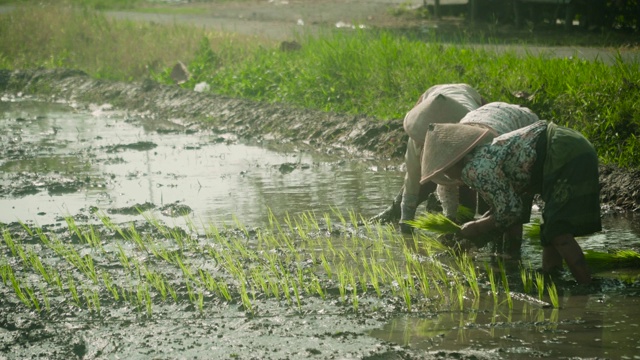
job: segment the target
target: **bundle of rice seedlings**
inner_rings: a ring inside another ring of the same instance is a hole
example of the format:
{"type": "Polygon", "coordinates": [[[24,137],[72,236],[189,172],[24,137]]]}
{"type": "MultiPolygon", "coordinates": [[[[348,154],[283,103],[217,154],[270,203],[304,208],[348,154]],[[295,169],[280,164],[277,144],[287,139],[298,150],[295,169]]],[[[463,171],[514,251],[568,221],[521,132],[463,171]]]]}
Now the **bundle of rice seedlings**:
{"type": "Polygon", "coordinates": [[[540,221],[541,220],[537,219],[533,221],[535,222],[528,223],[523,225],[523,227],[524,235],[529,238],[536,239],[540,238],[540,221]]]}
{"type": "Polygon", "coordinates": [[[463,206],[459,206],[457,210],[457,214],[456,214],[458,222],[463,223],[474,220],[475,216],[475,211],[474,211],[467,207],[463,206]]]}
{"type": "Polygon", "coordinates": [[[455,233],[460,230],[460,226],[451,220],[441,213],[422,213],[421,215],[417,216],[414,220],[406,221],[408,224],[416,228],[440,234],[450,234],[455,233]]]}
{"type": "Polygon", "coordinates": [[[589,250],[585,250],[585,257],[588,265],[593,272],[604,271],[625,268],[640,268],[640,253],[632,250],[620,250],[612,253],[600,252],[589,250]]]}

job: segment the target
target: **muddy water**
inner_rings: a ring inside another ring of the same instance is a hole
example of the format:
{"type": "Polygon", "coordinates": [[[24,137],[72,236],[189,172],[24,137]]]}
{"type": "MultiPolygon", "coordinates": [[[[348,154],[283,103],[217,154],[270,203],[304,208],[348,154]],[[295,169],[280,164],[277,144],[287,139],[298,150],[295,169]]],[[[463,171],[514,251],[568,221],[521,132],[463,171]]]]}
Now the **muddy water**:
{"type": "Polygon", "coordinates": [[[0,162],[1,181],[0,222],[22,221],[49,224],[69,215],[90,219],[103,212],[119,223],[141,217],[136,209],[147,210],[163,221],[180,224],[183,214],[198,223],[233,223],[235,215],[250,227],[266,223],[269,208],[277,217],[313,210],[322,213],[335,209],[346,212],[350,210],[369,216],[387,204],[400,186],[401,177],[397,171],[383,171],[388,164],[358,161],[349,161],[311,153],[302,148],[268,143],[256,144],[240,140],[231,135],[192,130],[173,123],[160,123],[142,115],[133,116],[115,112],[107,105],[78,110],[63,104],[48,104],[25,101],[2,101],[0,105],[0,129],[5,156],[0,162]]]}
{"type": "MultiPolygon", "coordinates": [[[[499,297],[495,303],[489,291],[481,301],[466,304],[464,311],[447,311],[426,316],[402,315],[392,320],[382,328],[375,329],[369,334],[380,339],[435,353],[440,350],[459,351],[465,354],[490,354],[498,358],[511,359],[570,358],[638,359],[640,351],[640,292],[638,288],[640,269],[620,269],[612,271],[604,271],[593,274],[599,291],[594,292],[572,284],[559,291],[560,309],[539,306],[534,299],[515,297],[510,308],[505,297],[499,297]]],[[[618,249],[640,249],[640,219],[637,215],[606,215],[603,220],[603,232],[578,239],[583,249],[605,252],[618,249]]],[[[533,268],[541,268],[541,247],[536,238],[526,238],[523,244],[521,262],[533,268]]],[[[476,261],[495,265],[496,257],[489,246],[476,252],[476,261]]],[[[506,260],[507,267],[511,267],[511,273],[517,274],[520,265],[506,260]]],[[[539,213],[534,212],[533,216],[538,217],[539,213]]],[[[523,289],[513,289],[516,293],[523,289]]]]}
{"type": "Polygon", "coordinates": [[[382,339],[415,348],[431,351],[441,349],[494,354],[504,359],[576,358],[637,359],[640,352],[640,298],[635,294],[600,294],[596,295],[567,295],[561,299],[561,309],[547,309],[516,301],[512,310],[505,306],[494,306],[493,302],[484,304],[476,309],[464,312],[443,313],[433,318],[401,317],[394,320],[381,329],[374,330],[371,334],[382,339]]]}
{"type": "MultiPolygon", "coordinates": [[[[107,105],[90,107],[42,103],[6,98],[0,103],[0,222],[7,223],[19,220],[40,225],[64,223],[63,217],[68,215],[85,222],[98,221],[99,214],[105,214],[117,223],[143,219],[138,210],[144,210],[167,224],[184,224],[184,215],[198,223],[233,224],[235,216],[246,226],[259,226],[266,223],[269,208],[279,219],[287,213],[353,211],[367,217],[379,212],[394,197],[403,176],[394,165],[365,159],[347,160],[314,153],[299,145],[249,141],[213,131],[196,129],[176,123],[160,122],[145,114],[127,114],[114,111],[107,105]]],[[[471,358],[637,358],[640,329],[638,270],[598,273],[596,291],[560,283],[560,309],[547,308],[529,298],[517,298],[510,308],[502,294],[496,304],[489,293],[462,311],[449,311],[402,313],[385,324],[366,331],[371,337],[332,344],[333,348],[373,347],[376,339],[407,346],[420,353],[449,358],[460,352],[471,358]]],[[[198,332],[198,341],[208,345],[211,328],[199,326],[202,331],[180,326],[184,319],[166,320],[181,331],[166,334],[167,323],[154,326],[132,322],[115,330],[105,324],[81,324],[89,355],[104,351],[113,354],[138,354],[138,342],[163,334],[159,339],[190,339],[198,332]],[[152,329],[143,339],[129,336],[136,326],[152,329]],[[128,340],[125,344],[113,337],[114,332],[128,340]]],[[[615,249],[640,249],[640,221],[632,215],[606,215],[603,233],[579,239],[585,249],[604,251],[615,249]]],[[[521,260],[533,268],[540,268],[540,247],[535,239],[526,239],[521,260]]],[[[240,319],[228,329],[232,338],[245,334],[260,339],[261,329],[249,334],[240,319]]],[[[492,250],[486,247],[473,254],[478,261],[490,263],[495,260],[492,250]]],[[[293,336],[299,341],[275,356],[287,357],[295,347],[304,347],[309,338],[293,336]]],[[[339,316],[344,332],[353,327],[348,317],[339,316]]],[[[207,354],[206,346],[197,343],[193,355],[207,354]]],[[[310,318],[300,317],[295,329],[302,329],[310,318]]],[[[162,344],[145,343],[148,347],[162,349],[162,344]]],[[[311,350],[323,349],[324,339],[311,350]]],[[[25,352],[35,354],[40,349],[36,346],[25,352]]],[[[368,328],[359,319],[357,329],[368,328]]],[[[229,310],[219,309],[223,320],[229,310]]],[[[165,315],[177,313],[174,309],[167,309],[165,315]]],[[[507,263],[517,270],[515,261],[507,263]]],[[[332,323],[324,318],[322,325],[332,323]]],[[[281,330],[289,334],[289,326],[281,330]]]]}

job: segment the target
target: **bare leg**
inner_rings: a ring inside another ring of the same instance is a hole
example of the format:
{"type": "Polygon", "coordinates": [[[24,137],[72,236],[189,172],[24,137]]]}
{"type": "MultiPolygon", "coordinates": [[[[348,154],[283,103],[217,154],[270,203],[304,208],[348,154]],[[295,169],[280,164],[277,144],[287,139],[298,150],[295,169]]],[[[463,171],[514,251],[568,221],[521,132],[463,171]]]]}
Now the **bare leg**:
{"type": "Polygon", "coordinates": [[[522,224],[515,224],[506,229],[503,235],[503,247],[506,253],[518,259],[521,253],[521,249],[523,233],[523,228],[522,224]]]}
{"type": "Polygon", "coordinates": [[[436,189],[437,185],[435,183],[431,182],[427,182],[427,183],[421,185],[419,194],[418,199],[418,205],[422,203],[428,199],[430,195],[436,191],[436,189]]]}
{"type": "Polygon", "coordinates": [[[399,192],[394,199],[391,205],[390,205],[383,211],[370,219],[369,221],[373,222],[390,223],[395,222],[399,220],[401,215],[401,207],[402,197],[404,190],[402,186],[399,192]]]}
{"type": "Polygon", "coordinates": [[[583,284],[589,284],[591,281],[591,276],[582,249],[576,241],[572,234],[563,234],[552,239],[552,245],[556,254],[549,253],[546,246],[544,249],[548,252],[543,251],[543,269],[547,265],[552,265],[558,262],[557,256],[559,255],[561,260],[564,259],[572,274],[578,283],[583,284]],[[547,257],[552,256],[545,261],[545,253],[547,257]]]}
{"type": "MultiPolygon", "coordinates": [[[[401,216],[401,208],[402,196],[404,191],[404,187],[403,185],[391,204],[383,211],[369,220],[373,222],[377,221],[383,223],[390,223],[399,221],[401,216]]],[[[422,185],[421,186],[418,198],[418,205],[422,203],[428,199],[430,194],[434,192],[436,187],[436,184],[432,182],[427,183],[422,185]]]]}

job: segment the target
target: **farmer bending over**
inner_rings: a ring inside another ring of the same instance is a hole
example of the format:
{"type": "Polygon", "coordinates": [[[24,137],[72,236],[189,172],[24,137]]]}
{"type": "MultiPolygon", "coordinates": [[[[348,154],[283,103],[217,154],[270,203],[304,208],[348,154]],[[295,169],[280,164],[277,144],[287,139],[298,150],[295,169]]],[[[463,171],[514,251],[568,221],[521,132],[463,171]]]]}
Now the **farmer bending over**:
{"type": "Polygon", "coordinates": [[[458,123],[468,112],[477,108],[483,104],[483,99],[477,91],[467,84],[443,84],[430,87],[418,100],[414,107],[406,115],[404,121],[404,128],[409,137],[405,156],[406,172],[403,187],[391,206],[371,220],[376,221],[392,221],[396,219],[398,210],[400,210],[400,226],[402,231],[407,233],[411,232],[411,227],[403,222],[414,219],[417,207],[422,202],[427,199],[429,195],[435,191],[436,187],[435,183],[427,183],[421,186],[420,181],[421,170],[420,153],[423,146],[427,126],[432,123],[458,123]]]}
{"type": "Polygon", "coordinates": [[[444,178],[450,181],[460,180],[480,194],[491,207],[491,212],[485,217],[463,224],[459,236],[472,239],[495,229],[505,229],[521,221],[527,205],[523,202],[523,194],[539,194],[544,202],[542,214],[541,241],[543,246],[542,265],[544,272],[550,272],[562,267],[564,259],[576,281],[586,285],[592,280],[582,250],[574,237],[590,234],[601,230],[599,192],[598,157],[591,143],[578,132],[546,121],[538,121],[531,125],[494,138],[494,134],[488,128],[470,124],[434,124],[429,126],[425,139],[422,157],[422,170],[421,183],[426,183],[444,178]]]}

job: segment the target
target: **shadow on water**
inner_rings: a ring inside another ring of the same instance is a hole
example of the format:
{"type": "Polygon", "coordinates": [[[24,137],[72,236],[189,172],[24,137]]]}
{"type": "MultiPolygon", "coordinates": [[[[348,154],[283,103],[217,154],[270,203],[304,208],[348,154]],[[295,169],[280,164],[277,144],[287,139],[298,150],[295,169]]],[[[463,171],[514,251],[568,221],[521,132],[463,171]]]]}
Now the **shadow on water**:
{"type": "MultiPolygon", "coordinates": [[[[36,225],[55,224],[65,227],[65,216],[72,216],[77,222],[98,223],[102,213],[119,224],[143,219],[140,210],[152,214],[162,222],[181,225],[186,217],[208,223],[223,224],[236,221],[258,227],[267,223],[269,209],[278,218],[312,211],[320,216],[333,210],[352,211],[365,217],[376,214],[394,197],[403,177],[397,166],[380,161],[341,159],[308,151],[300,145],[247,142],[232,135],[194,129],[180,124],[156,121],[151,116],[120,113],[105,105],[88,109],[65,105],[3,99],[0,105],[0,224],[21,221],[36,225]]],[[[639,321],[638,270],[598,272],[596,286],[588,289],[576,287],[566,275],[566,282],[559,278],[559,309],[550,308],[546,297],[541,300],[513,284],[511,305],[505,300],[505,293],[495,298],[485,284],[482,293],[460,311],[398,312],[384,325],[368,332],[372,338],[407,346],[418,351],[449,354],[462,351],[468,356],[478,353],[477,358],[558,358],[577,357],[633,358],[638,351],[639,321]]],[[[640,224],[634,215],[607,215],[603,222],[604,232],[578,240],[585,250],[607,251],[621,249],[640,249],[640,224]]],[[[521,262],[531,269],[539,269],[541,248],[536,239],[525,239],[521,262]]],[[[117,252],[115,244],[107,242],[103,253],[89,251],[80,243],[84,263],[90,253],[97,262],[108,263],[117,252]]],[[[474,252],[474,260],[478,265],[495,263],[496,256],[489,247],[474,252]]],[[[110,331],[107,325],[94,324],[92,346],[117,340],[104,340],[102,334],[110,331]]],[[[162,324],[154,326],[129,322],[128,326],[150,327],[147,332],[157,334],[165,331],[164,339],[177,339],[176,335],[167,333],[162,324]]],[[[509,283],[518,285],[520,262],[506,259],[505,264],[511,269],[509,283]]],[[[252,336],[240,324],[231,336],[261,337],[259,326],[252,336]]],[[[181,340],[191,339],[194,330],[182,326],[181,340]]],[[[146,238],[157,244],[169,241],[153,234],[146,238]]],[[[137,252],[133,244],[124,241],[122,251],[137,252]]],[[[113,353],[136,353],[130,350],[113,345],[113,353]]],[[[120,320],[120,308],[104,310],[120,320]]],[[[172,305],[168,305],[165,316],[178,315],[172,305]]],[[[17,256],[13,254],[3,265],[8,270],[17,256]]],[[[363,345],[367,340],[350,339],[350,343],[363,345]]],[[[122,336],[133,329],[124,325],[120,331],[122,336]]],[[[224,314],[212,324],[225,323],[224,314]]],[[[310,318],[301,317],[302,328],[310,318]]],[[[201,263],[200,254],[190,259],[201,263]]],[[[176,318],[174,322],[180,326],[184,319],[176,318]]],[[[214,264],[202,263],[207,270],[214,264]]],[[[166,250],[176,245],[167,243],[166,250]]],[[[348,316],[334,316],[346,320],[348,316]]]]}

